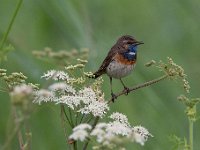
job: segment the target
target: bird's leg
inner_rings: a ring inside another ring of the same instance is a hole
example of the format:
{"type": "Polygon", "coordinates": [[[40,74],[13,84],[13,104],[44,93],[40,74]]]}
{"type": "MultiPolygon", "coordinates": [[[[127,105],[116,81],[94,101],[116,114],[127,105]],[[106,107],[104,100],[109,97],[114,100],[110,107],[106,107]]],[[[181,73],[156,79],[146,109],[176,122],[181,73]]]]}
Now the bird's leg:
{"type": "Polygon", "coordinates": [[[127,88],[120,77],[120,80],[124,88],[124,90],[126,93],[127,96],[128,94],[130,91],[129,92],[130,89],[128,87],[127,88]]]}
{"type": "Polygon", "coordinates": [[[115,99],[117,99],[116,95],[113,93],[112,86],[112,77],[110,77],[110,83],[111,91],[112,101],[113,103],[115,99]]]}

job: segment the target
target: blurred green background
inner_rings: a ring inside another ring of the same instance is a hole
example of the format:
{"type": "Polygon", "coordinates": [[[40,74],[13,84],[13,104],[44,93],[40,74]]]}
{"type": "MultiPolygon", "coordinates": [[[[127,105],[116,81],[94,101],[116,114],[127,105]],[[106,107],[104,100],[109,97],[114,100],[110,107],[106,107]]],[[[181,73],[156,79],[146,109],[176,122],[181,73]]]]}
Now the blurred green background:
{"type": "MultiPolygon", "coordinates": [[[[191,87],[190,97],[199,97],[200,75],[200,41],[199,43],[200,35],[200,0],[195,0],[191,1],[185,0],[173,1],[175,0],[156,0],[152,1],[142,0],[138,1],[128,0],[119,1],[109,0],[25,0],[22,5],[9,35],[8,42],[12,44],[17,49],[8,55],[8,61],[1,62],[0,68],[5,68],[10,72],[17,71],[22,72],[29,77],[29,81],[35,83],[40,83],[45,82],[39,78],[47,69],[55,69],[56,65],[50,65],[33,57],[31,53],[32,50],[40,50],[47,46],[55,50],[65,49],[70,50],[74,48],[78,49],[83,48],[90,48],[90,58],[87,67],[88,71],[96,71],[109,50],[119,36],[126,34],[134,35],[138,40],[142,40],[145,44],[139,47],[138,62],[133,74],[123,80],[128,86],[132,86],[160,76],[161,74],[157,69],[147,68],[143,65],[151,59],[160,60],[166,60],[167,55],[172,57],[176,63],[184,67],[190,83],[191,87]]],[[[144,147],[136,144],[132,144],[128,145],[128,149],[149,150],[170,150],[173,144],[169,142],[168,136],[172,134],[183,137],[188,135],[188,123],[187,118],[184,114],[184,106],[177,101],[176,97],[184,93],[179,82],[170,82],[166,80],[150,87],[139,90],[131,93],[127,96],[120,97],[117,102],[111,106],[111,111],[118,111],[127,115],[132,125],[142,125],[148,129],[154,136],[154,138],[150,138],[144,147]]],[[[46,149],[51,150],[62,150],[67,149],[64,139],[63,130],[60,123],[59,106],[45,104],[36,108],[31,117],[32,145],[32,150],[42,150],[46,149]]],[[[0,38],[7,28],[17,4],[18,0],[0,0],[0,38]]],[[[0,143],[2,144],[5,139],[7,122],[9,115],[10,105],[9,96],[5,93],[0,93],[0,143]]],[[[194,149],[199,149],[200,145],[199,141],[200,137],[200,123],[198,120],[194,127],[194,149]]],[[[109,96],[109,81],[105,75],[104,90],[107,98],[109,96]]],[[[115,91],[122,89],[120,82],[114,79],[115,91]]],[[[17,140],[13,142],[13,149],[19,149],[17,140]]]]}

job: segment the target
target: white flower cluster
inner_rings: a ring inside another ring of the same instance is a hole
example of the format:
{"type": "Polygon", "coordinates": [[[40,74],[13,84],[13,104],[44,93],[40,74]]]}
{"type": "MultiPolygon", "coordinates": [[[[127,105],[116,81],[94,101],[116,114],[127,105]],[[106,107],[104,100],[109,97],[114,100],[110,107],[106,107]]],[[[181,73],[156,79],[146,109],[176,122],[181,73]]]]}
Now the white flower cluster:
{"type": "Polygon", "coordinates": [[[55,83],[49,86],[49,90],[55,92],[60,92],[62,94],[69,93],[73,93],[71,94],[75,95],[76,91],[72,86],[67,84],[64,82],[57,82],[59,83],[55,83]]]}
{"type": "Polygon", "coordinates": [[[50,79],[57,80],[66,80],[70,79],[68,74],[63,71],[49,70],[50,71],[46,71],[48,72],[43,74],[45,75],[41,76],[41,78],[45,78],[46,80],[50,79]]]}
{"type": "Polygon", "coordinates": [[[85,124],[81,124],[77,126],[74,128],[73,127],[73,132],[69,137],[69,139],[78,140],[82,141],[83,142],[88,136],[89,135],[87,130],[91,130],[92,127],[88,124],[87,124],[83,123],[85,124]]]}
{"type": "MultiPolygon", "coordinates": [[[[58,82],[49,86],[48,89],[42,89],[38,91],[35,92],[35,99],[32,101],[35,103],[41,104],[41,102],[54,102],[57,104],[66,104],[70,109],[74,110],[83,114],[91,114],[96,117],[103,117],[103,116],[109,109],[108,104],[105,102],[103,97],[97,97],[97,96],[93,89],[89,87],[86,87],[78,91],[77,91],[70,85],[65,82],[58,82]]],[[[72,79],[68,76],[68,74],[62,71],[59,71],[51,70],[42,76],[42,78],[58,80],[68,80],[72,79]]]]}
{"type": "Polygon", "coordinates": [[[140,143],[141,145],[145,145],[144,144],[148,139],[148,137],[152,137],[154,136],[150,134],[147,129],[141,126],[136,126],[132,128],[134,129],[133,130],[132,139],[136,141],[134,142],[140,143]]]}
{"type": "Polygon", "coordinates": [[[17,96],[15,97],[20,96],[18,97],[28,96],[32,94],[33,90],[33,89],[30,85],[24,84],[20,84],[22,85],[18,85],[14,87],[12,92],[11,93],[10,92],[11,96],[17,96]]]}
{"type": "Polygon", "coordinates": [[[113,122],[118,122],[127,126],[130,127],[130,125],[128,121],[128,118],[124,115],[122,113],[116,112],[114,113],[109,117],[115,121],[113,122]]]}
{"type": "Polygon", "coordinates": [[[117,146],[117,140],[115,139],[123,138],[130,141],[140,143],[143,147],[144,143],[148,140],[148,137],[153,137],[148,131],[147,129],[141,126],[139,126],[131,127],[126,116],[122,114],[117,112],[118,113],[114,113],[110,116],[114,121],[107,123],[98,123],[92,131],[91,129],[93,128],[88,124],[83,124],[78,126],[73,129],[73,133],[69,136],[69,139],[78,140],[84,141],[86,138],[91,137],[89,138],[95,137],[97,142],[98,142],[101,147],[104,146],[104,147],[112,145],[112,146],[115,145],[117,146]]]}
{"type": "Polygon", "coordinates": [[[100,98],[99,99],[97,97],[94,91],[90,88],[84,88],[84,89],[79,92],[79,93],[82,97],[83,98],[82,101],[84,103],[85,107],[82,107],[79,111],[83,114],[88,114],[90,113],[94,115],[95,117],[98,116],[102,117],[106,112],[106,111],[110,109],[109,108],[106,102],[105,101],[99,100],[100,99],[102,99],[102,97],[100,98]],[[97,98],[98,100],[97,102],[97,98]]]}
{"type": "Polygon", "coordinates": [[[109,109],[108,104],[104,101],[99,101],[94,91],[90,88],[83,88],[85,89],[81,90],[74,95],[64,95],[57,99],[56,102],[57,103],[61,103],[65,104],[69,107],[74,110],[78,107],[80,108],[76,111],[83,113],[81,114],[91,114],[96,117],[99,116],[99,117],[103,117],[103,116],[109,109]]]}
{"type": "Polygon", "coordinates": [[[55,94],[52,92],[48,90],[44,89],[41,89],[37,91],[34,93],[35,98],[34,96],[33,104],[34,103],[42,104],[40,103],[42,102],[46,102],[53,101],[55,97],[55,94]]]}

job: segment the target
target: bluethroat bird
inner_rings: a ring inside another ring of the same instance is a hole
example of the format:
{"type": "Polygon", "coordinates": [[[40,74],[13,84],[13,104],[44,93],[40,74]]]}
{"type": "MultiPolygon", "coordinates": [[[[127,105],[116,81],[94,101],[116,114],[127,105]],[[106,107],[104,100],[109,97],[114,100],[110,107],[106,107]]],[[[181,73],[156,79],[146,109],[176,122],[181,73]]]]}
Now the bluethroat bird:
{"type": "Polygon", "coordinates": [[[94,78],[98,78],[100,76],[104,74],[106,74],[109,76],[110,80],[111,91],[112,101],[114,102],[115,98],[116,100],[116,96],[113,92],[112,87],[112,78],[120,79],[120,80],[126,92],[127,95],[129,93],[129,89],[126,87],[121,78],[125,77],[131,73],[135,66],[137,58],[137,49],[138,45],[143,44],[145,43],[138,41],[132,36],[128,35],[123,35],[125,36],[121,36],[110,50],[107,55],[100,67],[93,75],[94,75],[94,78]]]}

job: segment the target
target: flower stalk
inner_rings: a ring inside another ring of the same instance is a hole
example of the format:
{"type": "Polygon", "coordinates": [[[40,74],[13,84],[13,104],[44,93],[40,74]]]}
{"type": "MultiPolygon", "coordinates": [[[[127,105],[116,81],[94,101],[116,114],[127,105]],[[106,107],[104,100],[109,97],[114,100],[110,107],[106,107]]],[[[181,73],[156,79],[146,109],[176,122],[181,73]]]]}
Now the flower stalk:
{"type": "Polygon", "coordinates": [[[193,150],[193,120],[189,118],[189,140],[190,150],[193,150]]]}
{"type": "MultiPolygon", "coordinates": [[[[99,121],[100,118],[98,117],[96,117],[92,126],[92,128],[91,133],[92,131],[96,126],[99,121]]],[[[84,143],[83,150],[86,150],[90,140],[89,138],[85,144],[84,143]]]]}
{"type": "Polygon", "coordinates": [[[17,5],[16,9],[10,22],[6,31],[5,35],[4,35],[2,40],[0,44],[0,50],[2,50],[5,43],[7,39],[9,33],[11,29],[17,14],[18,14],[18,12],[23,1],[24,0],[19,0],[18,4],[17,5]]]}

